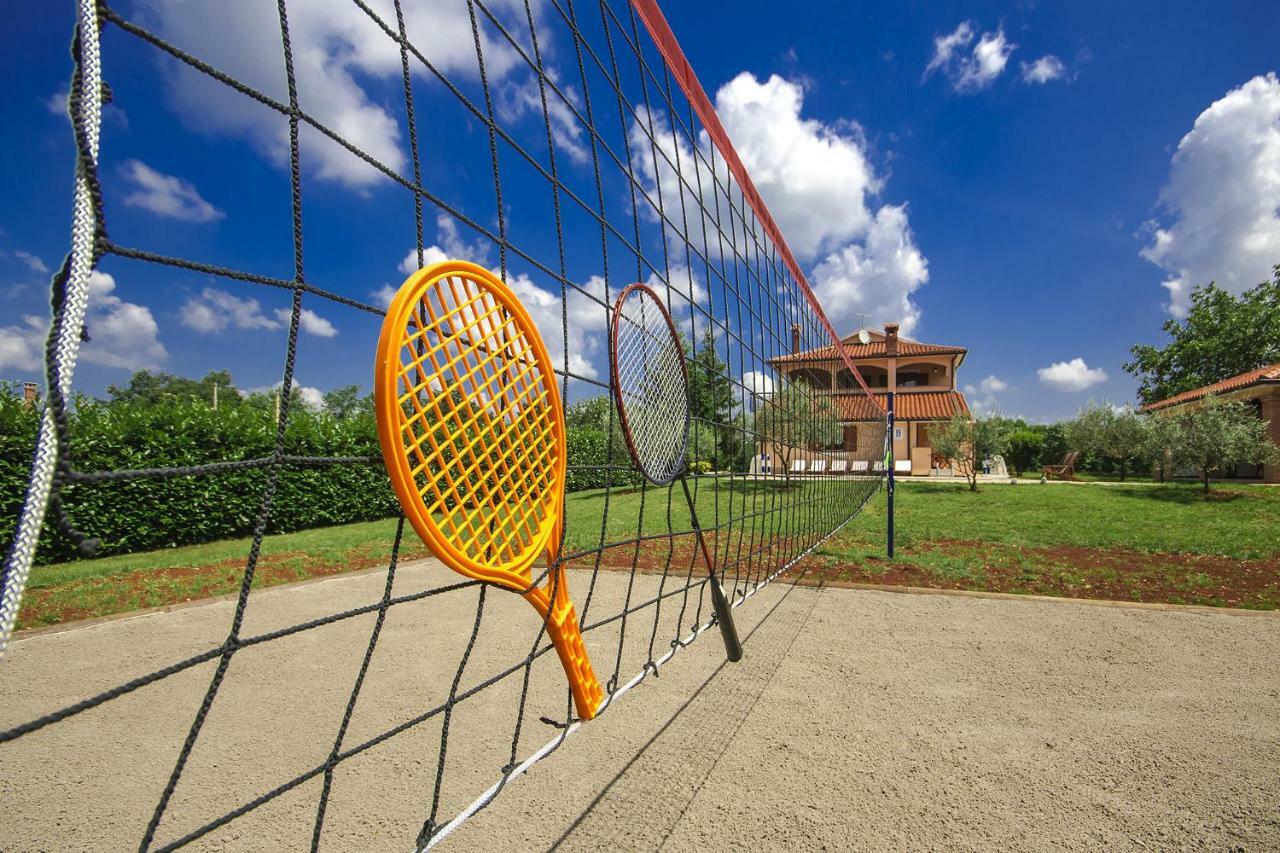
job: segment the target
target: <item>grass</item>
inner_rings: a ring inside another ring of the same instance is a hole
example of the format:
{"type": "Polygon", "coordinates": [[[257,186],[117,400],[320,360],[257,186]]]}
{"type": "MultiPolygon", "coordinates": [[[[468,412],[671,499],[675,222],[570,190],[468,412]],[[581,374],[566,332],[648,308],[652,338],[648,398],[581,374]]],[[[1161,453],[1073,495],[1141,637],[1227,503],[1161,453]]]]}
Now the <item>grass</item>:
{"type": "MultiPolygon", "coordinates": [[[[1152,552],[1216,555],[1238,559],[1263,559],[1280,553],[1274,531],[1280,523],[1280,489],[1257,486],[1217,487],[1207,500],[1190,484],[1158,485],[1142,484],[1097,486],[1021,484],[984,484],[976,494],[959,485],[899,480],[895,522],[898,545],[905,548],[943,538],[1022,546],[1067,545],[1098,548],[1120,547],[1152,552]]],[[[883,495],[836,539],[856,554],[867,547],[883,549],[883,495]]]]}
{"type": "MultiPolygon", "coordinates": [[[[977,494],[957,485],[904,480],[899,483],[896,518],[898,560],[884,560],[884,493],[817,553],[818,575],[829,579],[1189,603],[1230,604],[1271,609],[1280,606],[1280,548],[1272,533],[1280,524],[1280,489],[1252,486],[1221,486],[1206,500],[1195,485],[1093,485],[985,484],[977,494]]],[[[241,539],[34,568],[19,623],[26,628],[233,593],[240,587],[249,541],[241,539]]],[[[254,585],[263,586],[386,564],[397,524],[393,519],[269,536],[264,539],[254,585]]],[[[603,517],[605,542],[625,541],[637,535],[689,529],[688,509],[677,493],[668,502],[666,490],[617,489],[609,494],[606,517],[604,491],[575,492],[566,501],[568,552],[588,550],[600,543],[603,517]]],[[[752,485],[707,479],[698,483],[698,513],[707,528],[718,518],[756,514],[732,530],[788,536],[793,516],[771,511],[814,495],[804,487],[786,489],[780,484],[752,485]]],[[[427,553],[412,531],[406,531],[403,554],[412,559],[427,553]]]]}
{"type": "Polygon", "coordinates": [[[906,481],[898,488],[895,514],[897,559],[886,560],[883,495],[819,551],[820,575],[830,579],[1143,601],[1223,605],[1268,609],[1280,608],[1280,545],[1272,534],[1280,523],[1280,489],[1246,485],[1220,486],[1206,499],[1193,484],[1083,485],[985,484],[977,494],[957,485],[906,481]]]}

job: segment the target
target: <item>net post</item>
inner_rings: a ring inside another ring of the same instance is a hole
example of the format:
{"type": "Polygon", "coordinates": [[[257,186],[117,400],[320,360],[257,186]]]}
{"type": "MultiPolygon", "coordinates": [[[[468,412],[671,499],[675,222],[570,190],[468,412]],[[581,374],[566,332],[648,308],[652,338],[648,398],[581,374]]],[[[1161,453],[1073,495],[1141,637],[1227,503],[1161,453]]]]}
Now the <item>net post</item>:
{"type": "Polygon", "coordinates": [[[894,456],[895,420],[895,411],[894,392],[890,391],[887,395],[887,442],[888,448],[887,459],[887,553],[889,560],[894,558],[894,509],[895,487],[895,473],[896,461],[894,456]]]}

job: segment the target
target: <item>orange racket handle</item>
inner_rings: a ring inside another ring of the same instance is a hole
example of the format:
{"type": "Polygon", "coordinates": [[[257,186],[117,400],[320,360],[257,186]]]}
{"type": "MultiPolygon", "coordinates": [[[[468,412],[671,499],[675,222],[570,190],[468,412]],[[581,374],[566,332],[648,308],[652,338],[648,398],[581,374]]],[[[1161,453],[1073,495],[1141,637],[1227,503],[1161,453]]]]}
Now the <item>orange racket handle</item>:
{"type": "Polygon", "coordinates": [[[604,697],[604,692],[593,670],[580,629],[576,609],[566,594],[562,594],[566,583],[562,569],[558,569],[559,579],[553,578],[547,587],[534,589],[524,595],[544,619],[550,637],[559,657],[571,690],[578,716],[585,720],[593,720],[604,697]],[[552,583],[558,587],[554,607],[549,600],[549,590],[552,583]]]}

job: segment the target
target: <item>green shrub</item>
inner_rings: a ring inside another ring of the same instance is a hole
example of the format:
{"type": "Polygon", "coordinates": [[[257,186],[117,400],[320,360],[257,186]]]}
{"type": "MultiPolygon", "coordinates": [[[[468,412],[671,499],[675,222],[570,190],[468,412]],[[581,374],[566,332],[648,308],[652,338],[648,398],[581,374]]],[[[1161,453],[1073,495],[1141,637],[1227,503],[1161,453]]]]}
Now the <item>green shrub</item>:
{"type": "MultiPolygon", "coordinates": [[[[166,396],[160,399],[119,399],[106,403],[80,397],[68,411],[72,468],[80,473],[131,469],[160,469],[270,458],[274,453],[276,434],[273,398],[262,394],[213,409],[204,398],[166,396]]],[[[61,488],[68,517],[81,533],[101,541],[101,556],[249,536],[263,514],[263,496],[273,469],[263,466],[185,476],[70,483],[61,488]]],[[[265,529],[270,534],[391,517],[400,510],[383,468],[373,412],[366,405],[341,412],[311,409],[296,399],[290,410],[283,451],[288,456],[365,457],[374,461],[309,466],[292,463],[279,466],[265,529]]],[[[8,550],[26,490],[41,413],[24,405],[13,387],[0,387],[0,540],[8,550]]],[[[640,476],[633,469],[615,420],[612,460],[608,451],[607,429],[572,421],[567,434],[569,491],[640,483],[640,476]]],[[[67,561],[82,556],[48,517],[36,559],[41,563],[67,561]]]]}

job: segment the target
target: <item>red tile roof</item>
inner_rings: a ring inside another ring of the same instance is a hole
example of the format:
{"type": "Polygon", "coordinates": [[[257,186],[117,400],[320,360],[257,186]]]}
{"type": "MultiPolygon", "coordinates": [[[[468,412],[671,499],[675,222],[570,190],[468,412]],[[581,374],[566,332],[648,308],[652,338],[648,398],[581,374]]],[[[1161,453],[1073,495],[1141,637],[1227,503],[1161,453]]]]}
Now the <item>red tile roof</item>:
{"type": "Polygon", "coordinates": [[[1280,364],[1272,364],[1196,389],[1178,394],[1142,407],[1143,411],[1153,411],[1195,401],[1211,395],[1234,391],[1259,384],[1280,383],[1280,364]]]}
{"type": "MultiPolygon", "coordinates": [[[[954,391],[938,392],[898,392],[895,396],[895,415],[898,420],[915,420],[924,421],[947,420],[957,414],[969,415],[970,411],[962,394],[954,391]]],[[[874,421],[883,419],[884,415],[874,402],[861,392],[847,392],[832,395],[841,421],[874,421]]],[[[884,394],[876,394],[877,398],[883,403],[884,394]]]]}
{"type": "MultiPolygon", "coordinates": [[[[921,343],[904,339],[898,339],[898,357],[955,354],[966,354],[968,349],[961,347],[936,345],[921,343]]],[[[781,356],[771,360],[771,364],[836,360],[840,357],[833,344],[797,353],[781,356]]],[[[873,340],[866,344],[854,343],[845,343],[845,350],[851,359],[887,358],[885,342],[881,340],[873,340]]]]}

